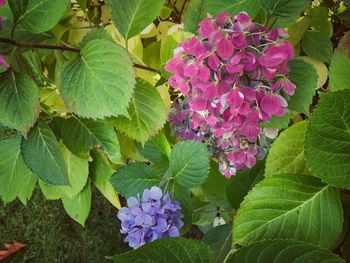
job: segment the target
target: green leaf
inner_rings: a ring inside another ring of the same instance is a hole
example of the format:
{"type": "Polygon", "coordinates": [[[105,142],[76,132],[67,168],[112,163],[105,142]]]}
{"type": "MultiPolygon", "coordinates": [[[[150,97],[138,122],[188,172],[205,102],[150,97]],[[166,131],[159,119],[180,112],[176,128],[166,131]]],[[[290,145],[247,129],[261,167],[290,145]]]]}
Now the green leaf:
{"type": "Polygon", "coordinates": [[[98,189],[108,200],[112,204],[119,209],[121,206],[119,199],[118,194],[112,185],[109,180],[114,172],[114,170],[109,163],[107,159],[103,154],[96,150],[95,149],[92,153],[93,162],[90,165],[90,175],[93,181],[98,189]]]}
{"type": "Polygon", "coordinates": [[[26,187],[24,178],[26,178],[33,175],[28,168],[23,160],[20,147],[21,141],[21,136],[15,135],[10,137],[6,137],[0,140],[0,196],[6,204],[7,203],[12,202],[19,195],[22,190],[26,187]]]}
{"type": "Polygon", "coordinates": [[[311,18],[307,16],[304,16],[295,23],[289,27],[288,26],[289,41],[291,41],[293,45],[297,45],[302,39],[305,33],[306,33],[310,26],[311,22],[311,18]]]}
{"type": "Polygon", "coordinates": [[[267,12],[269,16],[275,17],[278,18],[289,18],[297,16],[299,16],[302,11],[309,5],[310,1],[306,0],[292,0],[294,1],[286,0],[258,0],[257,2],[260,4],[261,8],[267,12]]]}
{"type": "Polygon", "coordinates": [[[319,61],[307,56],[300,56],[299,58],[310,64],[316,69],[318,77],[317,85],[317,89],[318,88],[322,87],[327,81],[328,79],[328,69],[325,63],[319,61]]]}
{"type": "Polygon", "coordinates": [[[85,117],[89,117],[94,119],[109,116],[115,116],[126,113],[126,109],[131,97],[135,83],[133,65],[126,50],[120,45],[104,39],[90,41],[84,45],[79,56],[70,61],[64,68],[61,77],[60,91],[63,98],[68,109],[80,116],[85,117]]]}
{"type": "Polygon", "coordinates": [[[118,138],[116,132],[110,124],[103,120],[99,120],[95,121],[90,119],[84,119],[73,116],[63,121],[62,127],[61,131],[63,140],[68,149],[79,156],[83,157],[87,157],[89,152],[93,147],[98,146],[101,150],[105,152],[112,162],[117,163],[121,163],[121,159],[120,148],[118,138]]]}
{"type": "Polygon", "coordinates": [[[187,188],[193,188],[199,186],[206,181],[208,175],[209,169],[209,160],[208,153],[207,149],[205,145],[199,142],[193,141],[183,141],[175,145],[171,153],[170,160],[170,169],[172,172],[172,177],[180,184],[187,188]]]}
{"type": "Polygon", "coordinates": [[[50,128],[46,123],[41,122],[30,131],[27,139],[22,139],[22,146],[23,156],[26,163],[31,170],[35,173],[43,180],[51,184],[58,185],[68,185],[69,183],[67,167],[66,167],[62,153],[61,154],[59,143],[58,143],[54,134],[50,128]]]}
{"type": "Polygon", "coordinates": [[[183,263],[187,262],[204,263],[214,263],[214,256],[209,247],[200,241],[182,238],[180,237],[178,238],[168,238],[157,240],[143,246],[136,250],[122,254],[116,256],[112,258],[117,263],[121,262],[126,263],[183,263]]]}
{"type": "Polygon", "coordinates": [[[325,33],[321,32],[308,30],[305,34],[302,40],[301,44],[304,51],[310,57],[323,62],[330,63],[333,51],[333,45],[331,41],[325,33]]]}
{"type": "Polygon", "coordinates": [[[64,208],[69,216],[83,226],[85,225],[85,222],[89,214],[91,206],[91,199],[92,195],[91,190],[91,186],[90,181],[88,181],[84,188],[79,194],[72,198],[70,198],[67,196],[63,194],[62,197],[62,201],[64,208]]]}
{"type": "Polygon", "coordinates": [[[119,130],[123,132],[130,137],[144,144],[148,139],[156,134],[163,126],[167,117],[167,111],[160,95],[156,88],[146,81],[141,79],[137,79],[136,89],[128,110],[131,119],[121,116],[111,120],[114,126],[119,130]]]}
{"type": "Polygon", "coordinates": [[[82,191],[88,179],[89,170],[88,169],[88,160],[79,157],[75,155],[68,150],[62,142],[60,145],[63,158],[67,168],[70,185],[64,186],[58,186],[62,192],[64,194],[71,198],[72,198],[82,191]]]}
{"type": "Polygon", "coordinates": [[[165,132],[160,132],[152,139],[146,142],[145,146],[142,149],[140,146],[140,153],[147,159],[152,162],[152,167],[158,174],[162,176],[166,171],[169,167],[169,159],[171,151],[171,147],[164,133],[165,132]]]}
{"type": "Polygon", "coordinates": [[[284,239],[293,238],[311,243],[327,249],[333,248],[340,237],[343,225],[343,213],[338,190],[321,182],[318,178],[295,174],[281,174],[263,180],[255,186],[245,198],[237,212],[234,220],[235,224],[233,229],[234,243],[245,246],[263,239],[284,239]]]}
{"type": "Polygon", "coordinates": [[[310,11],[311,25],[316,31],[318,31],[325,33],[328,37],[331,37],[333,33],[333,25],[331,21],[329,21],[329,11],[327,7],[323,6],[320,6],[313,8],[310,11]]]}
{"type": "Polygon", "coordinates": [[[265,177],[269,177],[273,176],[277,174],[286,173],[309,174],[309,172],[306,163],[304,152],[304,143],[306,130],[308,123],[307,121],[302,121],[292,126],[285,130],[279,135],[269,151],[266,161],[265,177]]]}
{"type": "Polygon", "coordinates": [[[112,19],[119,32],[120,32],[126,40],[138,34],[157,18],[160,13],[162,7],[164,3],[164,0],[130,0],[126,1],[120,0],[107,0],[106,2],[111,8],[112,19]]]}
{"type": "Polygon", "coordinates": [[[339,258],[339,256],[317,246],[307,243],[295,240],[280,240],[268,240],[260,241],[246,247],[240,249],[229,257],[226,263],[240,263],[263,262],[286,263],[284,262],[299,263],[307,262],[314,263],[324,263],[328,262],[339,263],[346,263],[343,259],[339,258]]]}
{"type": "Polygon", "coordinates": [[[201,186],[201,188],[205,197],[210,200],[220,200],[226,198],[225,194],[226,186],[228,185],[229,181],[229,180],[219,172],[219,168],[217,163],[211,160],[210,165],[210,169],[209,174],[207,179],[201,186]]]}
{"type": "Polygon", "coordinates": [[[202,20],[207,17],[207,14],[209,14],[213,17],[222,12],[228,12],[235,15],[242,11],[247,12],[253,19],[258,13],[260,8],[256,0],[238,0],[240,1],[223,0],[219,1],[215,0],[195,0],[191,1],[185,13],[184,29],[189,32],[196,33],[198,29],[198,23],[202,20]]]}
{"type": "Polygon", "coordinates": [[[333,93],[329,93],[322,95],[318,106],[311,116],[310,123],[306,133],[305,146],[305,153],[308,166],[313,173],[324,181],[332,185],[342,188],[346,188],[350,189],[350,164],[349,160],[350,156],[350,91],[346,90],[333,93]]]}
{"type": "Polygon", "coordinates": [[[27,203],[30,199],[36,186],[37,180],[38,182],[38,177],[34,174],[30,172],[31,173],[25,173],[23,177],[25,178],[21,178],[21,184],[22,186],[19,193],[18,192],[18,197],[22,204],[27,205],[27,203]]]}
{"type": "Polygon", "coordinates": [[[290,68],[289,78],[296,86],[296,91],[294,95],[290,99],[288,103],[288,108],[291,110],[308,114],[309,110],[309,106],[312,102],[313,95],[315,94],[315,90],[317,86],[317,82],[318,76],[316,71],[314,67],[310,64],[300,59],[296,59],[289,62],[288,64],[290,68]]]}
{"type": "Polygon", "coordinates": [[[285,115],[281,117],[273,115],[269,121],[270,122],[264,122],[259,126],[266,128],[276,128],[278,129],[287,128],[290,122],[292,115],[292,114],[289,110],[285,115]]]}
{"type": "Polygon", "coordinates": [[[133,163],[126,166],[124,166],[118,169],[115,174],[111,177],[110,181],[116,190],[126,197],[135,196],[139,193],[142,193],[144,189],[149,188],[153,186],[158,186],[160,182],[160,177],[147,165],[143,163],[133,163]]]}
{"type": "Polygon", "coordinates": [[[329,70],[330,87],[331,91],[334,91],[346,89],[350,89],[350,77],[349,79],[350,73],[350,49],[348,45],[350,37],[350,32],[347,32],[339,43],[336,49],[332,58],[329,70]]]}
{"type": "Polygon", "coordinates": [[[18,27],[23,28],[33,33],[38,34],[49,30],[55,26],[59,21],[65,13],[70,4],[71,3],[67,0],[11,0],[9,2],[10,6],[13,11],[15,18],[15,23],[18,27]]]}
{"type": "Polygon", "coordinates": [[[232,242],[232,224],[226,224],[224,225],[218,226],[211,229],[206,233],[205,234],[203,238],[203,242],[210,246],[211,249],[214,253],[215,258],[217,263],[222,263],[227,255],[231,248],[232,242]]]}
{"type": "Polygon", "coordinates": [[[47,200],[57,200],[61,198],[61,192],[60,188],[55,185],[49,184],[39,178],[39,180],[38,180],[40,188],[43,194],[47,200]]]}
{"type": "Polygon", "coordinates": [[[229,183],[226,188],[226,195],[232,207],[237,210],[244,198],[248,193],[257,183],[263,179],[265,164],[263,161],[258,161],[256,165],[251,169],[245,169],[239,172],[229,180],[229,183]]]}
{"type": "Polygon", "coordinates": [[[0,76],[0,122],[10,128],[16,129],[25,133],[33,126],[38,116],[40,107],[39,102],[39,91],[34,81],[26,75],[22,73],[13,72],[12,70],[9,70],[0,76]]]}
{"type": "Polygon", "coordinates": [[[192,215],[193,224],[199,225],[203,225],[207,224],[213,226],[215,218],[217,217],[219,212],[221,218],[223,218],[226,222],[232,219],[233,215],[231,212],[232,209],[229,202],[226,200],[221,200],[217,201],[213,201],[193,211],[193,217],[192,215]]]}

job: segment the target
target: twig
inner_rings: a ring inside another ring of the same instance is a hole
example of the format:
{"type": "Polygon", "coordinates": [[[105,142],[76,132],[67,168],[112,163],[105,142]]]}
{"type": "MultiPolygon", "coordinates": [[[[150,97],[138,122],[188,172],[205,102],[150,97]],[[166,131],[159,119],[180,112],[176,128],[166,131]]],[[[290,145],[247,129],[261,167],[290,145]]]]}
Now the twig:
{"type": "Polygon", "coordinates": [[[140,64],[134,63],[134,67],[137,68],[146,70],[154,72],[160,74],[160,71],[156,69],[146,66],[140,64]]]}

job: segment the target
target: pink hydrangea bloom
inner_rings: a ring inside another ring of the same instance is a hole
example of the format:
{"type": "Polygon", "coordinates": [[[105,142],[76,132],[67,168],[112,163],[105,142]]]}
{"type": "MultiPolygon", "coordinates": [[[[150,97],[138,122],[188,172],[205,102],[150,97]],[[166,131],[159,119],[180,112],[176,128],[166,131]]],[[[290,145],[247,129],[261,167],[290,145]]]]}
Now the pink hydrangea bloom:
{"type": "Polygon", "coordinates": [[[227,177],[235,175],[240,169],[253,167],[258,159],[264,158],[268,148],[277,133],[276,129],[262,129],[260,123],[269,121],[272,116],[283,116],[289,110],[287,101],[295,92],[296,86],[287,77],[289,70],[287,62],[293,58],[294,54],[293,46],[285,39],[289,36],[284,29],[276,29],[270,30],[262,25],[252,22],[247,13],[242,12],[235,16],[225,12],[220,14],[215,18],[207,18],[199,23],[198,35],[179,44],[172,59],[166,65],[164,69],[174,74],[169,80],[169,84],[176,90],[180,91],[184,95],[173,104],[169,118],[177,134],[184,139],[191,140],[205,141],[213,154],[218,159],[221,173],[227,177]]]}

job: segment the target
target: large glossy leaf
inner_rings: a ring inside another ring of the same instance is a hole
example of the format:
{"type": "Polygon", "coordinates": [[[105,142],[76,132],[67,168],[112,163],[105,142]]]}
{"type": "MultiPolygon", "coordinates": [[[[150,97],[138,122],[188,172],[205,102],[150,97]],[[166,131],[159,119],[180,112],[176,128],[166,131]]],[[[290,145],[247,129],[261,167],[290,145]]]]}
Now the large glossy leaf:
{"type": "Polygon", "coordinates": [[[296,86],[296,91],[288,103],[288,109],[308,114],[309,110],[309,106],[312,102],[313,95],[315,94],[315,90],[317,86],[318,75],[314,67],[310,64],[304,61],[299,59],[295,59],[288,63],[290,68],[289,78],[296,86]]]}
{"type": "Polygon", "coordinates": [[[226,188],[226,195],[232,207],[237,210],[244,198],[248,193],[257,183],[263,179],[265,164],[263,161],[259,161],[252,169],[245,169],[239,172],[229,180],[229,183],[226,188]]]}
{"type": "Polygon", "coordinates": [[[260,4],[261,8],[265,10],[269,16],[281,18],[289,18],[297,16],[309,5],[309,1],[307,0],[292,0],[294,1],[286,0],[258,0],[257,2],[260,4]]]}
{"type": "Polygon", "coordinates": [[[160,239],[143,246],[137,250],[118,255],[113,258],[115,263],[170,263],[188,263],[192,262],[195,263],[214,263],[214,257],[209,247],[200,241],[182,238],[167,238],[163,239],[160,239]]]}
{"type": "Polygon", "coordinates": [[[226,224],[224,225],[218,226],[211,229],[206,233],[205,234],[203,238],[203,242],[210,246],[210,247],[214,253],[215,258],[217,263],[222,263],[227,255],[231,248],[232,242],[232,224],[226,224]]]}
{"type": "Polygon", "coordinates": [[[59,21],[66,11],[69,6],[70,2],[69,0],[9,0],[9,3],[13,12],[15,16],[15,22],[17,26],[25,29],[33,33],[41,33],[49,30],[55,26],[59,21]]]}
{"type": "Polygon", "coordinates": [[[308,174],[309,172],[306,163],[304,152],[304,143],[306,130],[308,123],[307,121],[302,121],[292,126],[285,130],[281,133],[273,144],[267,156],[266,163],[265,176],[268,177],[276,175],[276,174],[285,173],[308,174]]]}
{"type": "Polygon", "coordinates": [[[238,14],[239,12],[246,11],[253,19],[259,11],[259,5],[256,0],[239,0],[235,1],[227,0],[223,0],[219,1],[215,0],[195,0],[190,2],[190,3],[185,14],[185,21],[184,25],[185,31],[196,33],[198,28],[198,23],[205,18],[209,14],[214,17],[221,12],[228,12],[234,15],[238,14]]]}
{"type": "Polygon", "coordinates": [[[12,202],[20,193],[26,186],[24,179],[28,177],[33,175],[26,165],[22,157],[21,152],[20,146],[21,142],[21,136],[15,135],[10,137],[6,137],[0,140],[0,196],[6,204],[7,203],[12,202]]]}
{"type": "Polygon", "coordinates": [[[133,163],[126,166],[119,168],[115,174],[111,177],[110,181],[117,191],[127,197],[135,196],[139,193],[143,192],[144,189],[159,185],[160,181],[160,177],[147,165],[143,163],[133,163]]]}
{"type": "Polygon", "coordinates": [[[344,36],[340,42],[339,42],[338,46],[335,51],[331,61],[329,72],[330,84],[330,90],[334,91],[346,89],[350,89],[350,58],[349,54],[350,48],[348,44],[350,39],[350,31],[344,35],[344,36]]]}
{"type": "Polygon", "coordinates": [[[109,116],[116,116],[122,114],[126,114],[126,109],[132,94],[135,83],[133,65],[126,50],[121,46],[111,41],[104,39],[97,39],[87,42],[81,49],[80,55],[71,60],[65,67],[62,73],[61,80],[60,91],[69,110],[83,117],[89,117],[94,119],[109,116]]]}
{"type": "Polygon", "coordinates": [[[121,206],[119,199],[118,194],[112,185],[109,180],[112,175],[114,171],[107,159],[100,151],[94,150],[92,153],[93,162],[90,165],[90,175],[94,183],[100,192],[108,199],[110,203],[114,205],[115,207],[120,208],[121,206]]]}
{"type": "Polygon", "coordinates": [[[9,70],[0,76],[0,122],[10,128],[16,129],[25,133],[33,126],[38,116],[40,107],[39,104],[39,94],[38,87],[32,79],[24,74],[11,71],[13,70],[9,70]]]}
{"type": "Polygon", "coordinates": [[[295,240],[280,240],[269,240],[261,241],[240,249],[229,257],[226,263],[248,263],[259,262],[263,263],[266,262],[283,263],[287,262],[292,263],[302,263],[306,262],[313,263],[324,263],[328,262],[339,263],[346,263],[343,259],[327,250],[323,249],[311,244],[295,240]]]}
{"type": "Polygon", "coordinates": [[[316,59],[317,60],[329,63],[331,59],[333,51],[333,45],[330,39],[326,34],[322,32],[314,31],[308,30],[310,31],[307,31],[302,40],[302,47],[305,53],[312,58],[316,59]]]}
{"type": "Polygon", "coordinates": [[[63,158],[67,168],[68,172],[69,181],[70,185],[64,186],[59,186],[61,191],[66,195],[71,198],[75,196],[80,192],[81,192],[85,185],[88,179],[89,170],[88,169],[88,159],[84,159],[77,156],[72,153],[67,149],[63,143],[60,144],[63,158]]]}
{"type": "Polygon", "coordinates": [[[130,103],[128,111],[130,119],[123,116],[111,120],[112,124],[119,130],[123,132],[130,137],[144,144],[148,139],[156,134],[163,126],[167,117],[167,111],[160,95],[156,88],[146,81],[138,78],[134,95],[130,103]]]}
{"type": "Polygon", "coordinates": [[[130,0],[126,1],[122,0],[106,0],[107,4],[110,6],[111,10],[112,17],[114,24],[126,40],[138,34],[157,18],[160,13],[162,7],[164,3],[164,0],[130,0]]]}
{"type": "Polygon", "coordinates": [[[172,177],[180,184],[188,188],[193,188],[199,186],[206,181],[208,175],[209,169],[209,163],[208,152],[205,145],[199,142],[193,141],[183,141],[175,145],[171,153],[170,160],[170,169],[172,173],[172,177]]]}
{"type": "Polygon", "coordinates": [[[101,150],[105,152],[112,162],[117,163],[121,163],[121,157],[119,143],[117,135],[115,131],[111,125],[105,121],[101,120],[96,121],[89,119],[84,119],[73,116],[68,119],[63,121],[61,133],[62,133],[62,138],[67,147],[74,153],[80,156],[84,157],[88,156],[88,153],[93,147],[98,146],[101,150]]]}
{"type": "Polygon", "coordinates": [[[69,216],[83,226],[85,225],[85,222],[89,214],[91,206],[91,185],[89,180],[83,189],[79,194],[72,198],[69,197],[63,194],[62,197],[62,201],[64,208],[69,216]]]}
{"type": "Polygon", "coordinates": [[[295,174],[280,174],[264,180],[257,184],[245,198],[240,207],[234,219],[235,224],[233,229],[234,243],[245,246],[263,239],[284,239],[293,238],[315,244],[328,249],[333,247],[340,237],[343,225],[343,213],[338,190],[326,184],[322,183],[319,179],[314,177],[295,174]]]}
{"type": "Polygon", "coordinates": [[[346,90],[322,95],[318,106],[311,116],[310,123],[306,133],[305,146],[305,152],[308,165],[312,172],[323,180],[332,185],[344,188],[350,188],[350,106],[350,91],[346,90]]]}
{"type": "Polygon", "coordinates": [[[59,144],[54,134],[50,128],[47,124],[42,122],[35,126],[29,133],[28,138],[22,140],[22,146],[23,156],[26,163],[31,170],[35,173],[43,180],[51,184],[60,185],[65,185],[69,184],[68,173],[67,168],[62,155],[59,144]]]}

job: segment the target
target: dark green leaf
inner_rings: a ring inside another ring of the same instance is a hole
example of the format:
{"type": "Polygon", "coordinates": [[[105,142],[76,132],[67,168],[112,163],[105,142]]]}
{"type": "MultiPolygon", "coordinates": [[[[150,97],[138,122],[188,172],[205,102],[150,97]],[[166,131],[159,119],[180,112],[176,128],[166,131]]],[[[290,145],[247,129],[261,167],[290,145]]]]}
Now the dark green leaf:
{"type": "Polygon", "coordinates": [[[315,90],[317,86],[318,75],[314,67],[310,64],[300,59],[296,59],[289,62],[288,64],[290,68],[289,78],[296,86],[296,91],[294,95],[290,99],[288,103],[288,109],[308,114],[309,110],[309,106],[312,102],[312,99],[315,93],[315,90]]]}
{"type": "Polygon", "coordinates": [[[220,200],[226,198],[225,194],[226,188],[229,182],[229,180],[219,172],[219,168],[217,163],[211,160],[210,165],[210,171],[207,180],[203,183],[201,187],[203,191],[204,196],[208,199],[211,200],[220,200]]]}
{"type": "Polygon", "coordinates": [[[110,181],[116,190],[122,194],[127,197],[135,196],[139,193],[142,193],[144,189],[159,185],[160,181],[160,177],[153,171],[151,167],[143,163],[133,163],[126,166],[120,167],[117,171],[110,179],[110,181]]]}
{"type": "Polygon", "coordinates": [[[198,263],[214,263],[214,256],[209,247],[200,241],[182,238],[167,238],[163,239],[160,239],[143,246],[136,250],[115,256],[113,258],[116,263],[122,262],[123,263],[170,263],[191,263],[189,262],[198,263]]]}
{"type": "Polygon", "coordinates": [[[229,257],[226,263],[239,263],[266,262],[283,263],[287,262],[294,263],[330,263],[328,262],[337,263],[345,263],[344,259],[340,259],[338,255],[334,254],[329,251],[307,243],[295,240],[280,240],[269,240],[261,241],[240,249],[229,257]]]}
{"type": "Polygon", "coordinates": [[[231,248],[232,242],[232,224],[227,224],[219,226],[218,226],[211,229],[205,234],[203,238],[203,242],[210,246],[210,247],[214,253],[215,258],[217,263],[222,263],[227,255],[231,248]]]}
{"type": "Polygon", "coordinates": [[[63,140],[68,149],[74,153],[80,156],[84,157],[88,156],[88,153],[93,147],[98,146],[101,150],[105,152],[112,162],[116,163],[120,163],[121,159],[119,143],[117,135],[115,131],[111,125],[105,121],[100,120],[95,121],[90,119],[84,119],[73,116],[63,121],[61,131],[63,140]]]}
{"type": "Polygon", "coordinates": [[[321,32],[313,31],[309,30],[304,36],[301,43],[303,49],[306,54],[312,58],[316,59],[317,60],[329,63],[331,59],[333,51],[333,45],[331,41],[327,35],[325,33],[321,32]]]}
{"type": "Polygon", "coordinates": [[[237,210],[244,198],[253,187],[257,183],[263,179],[265,164],[263,161],[259,161],[252,169],[245,169],[239,172],[229,180],[229,183],[226,188],[226,194],[227,198],[231,204],[232,207],[237,210]]]}
{"type": "Polygon", "coordinates": [[[175,145],[171,153],[170,160],[170,169],[175,180],[182,185],[187,188],[193,188],[199,186],[206,181],[208,175],[209,169],[209,163],[208,152],[205,145],[199,142],[193,141],[183,141],[175,145]]]}
{"type": "Polygon", "coordinates": [[[13,72],[12,70],[9,70],[0,76],[0,122],[9,127],[16,129],[25,133],[33,126],[38,116],[40,107],[39,104],[39,93],[38,88],[34,81],[29,77],[22,73],[13,72]]]}
{"type": "Polygon", "coordinates": [[[60,185],[65,185],[69,184],[67,167],[66,166],[58,143],[55,136],[50,128],[47,124],[42,122],[30,130],[27,140],[26,138],[22,140],[22,146],[23,156],[26,163],[32,171],[38,175],[41,179],[51,184],[60,185]]]}
{"type": "Polygon", "coordinates": [[[350,188],[350,106],[350,90],[339,91],[339,92],[324,94],[322,95],[318,106],[311,116],[310,123],[306,132],[305,147],[305,153],[308,166],[312,172],[326,182],[332,185],[343,188],[350,188]]]}
{"type": "Polygon", "coordinates": [[[284,18],[288,18],[292,17],[297,16],[309,5],[310,1],[306,0],[292,0],[294,1],[286,0],[258,0],[259,5],[260,3],[261,8],[265,10],[269,15],[273,17],[284,18]]]}
{"type": "Polygon", "coordinates": [[[319,179],[314,177],[295,174],[281,174],[265,179],[256,185],[245,198],[241,204],[234,219],[235,224],[233,229],[234,243],[245,246],[264,239],[283,239],[294,238],[302,241],[306,241],[324,248],[331,249],[338,242],[343,226],[343,213],[338,190],[326,184],[322,183],[319,179]]]}

